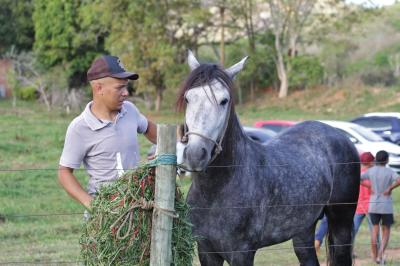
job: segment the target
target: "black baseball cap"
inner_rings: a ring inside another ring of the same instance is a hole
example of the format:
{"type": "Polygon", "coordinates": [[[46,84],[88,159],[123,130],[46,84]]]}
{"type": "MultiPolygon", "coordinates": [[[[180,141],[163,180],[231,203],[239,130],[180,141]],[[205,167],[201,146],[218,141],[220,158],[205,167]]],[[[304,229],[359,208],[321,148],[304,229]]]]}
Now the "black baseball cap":
{"type": "Polygon", "coordinates": [[[126,71],[122,63],[118,57],[109,55],[103,55],[103,56],[96,58],[93,62],[87,73],[87,77],[88,81],[90,81],[106,77],[111,77],[121,79],[125,79],[136,80],[140,77],[137,73],[131,72],[126,71]]]}

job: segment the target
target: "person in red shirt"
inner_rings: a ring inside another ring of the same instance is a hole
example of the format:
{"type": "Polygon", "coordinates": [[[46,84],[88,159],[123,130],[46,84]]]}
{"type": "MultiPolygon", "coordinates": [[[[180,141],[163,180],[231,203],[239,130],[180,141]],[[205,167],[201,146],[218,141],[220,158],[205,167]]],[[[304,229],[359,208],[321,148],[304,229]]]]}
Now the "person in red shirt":
{"type": "MultiPolygon", "coordinates": [[[[358,231],[365,217],[367,217],[369,229],[372,233],[372,224],[368,215],[368,211],[371,192],[370,188],[366,187],[367,186],[360,185],[358,202],[356,212],[354,217],[353,234],[353,242],[358,231]]],[[[375,159],[373,155],[369,152],[365,152],[360,155],[361,167],[361,174],[367,171],[371,166],[372,168],[375,159]]],[[[367,181],[362,182],[369,182],[369,180],[365,180],[367,181]]]]}

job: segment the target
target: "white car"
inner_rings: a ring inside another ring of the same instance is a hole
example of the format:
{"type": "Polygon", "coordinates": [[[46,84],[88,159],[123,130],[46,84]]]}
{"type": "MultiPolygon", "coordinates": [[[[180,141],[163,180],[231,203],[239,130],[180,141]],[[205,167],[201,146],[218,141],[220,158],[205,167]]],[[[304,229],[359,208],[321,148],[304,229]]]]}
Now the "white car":
{"type": "Polygon", "coordinates": [[[384,141],[380,136],[368,129],[364,127],[354,123],[339,121],[319,121],[338,129],[346,135],[355,145],[359,153],[366,152],[371,152],[375,156],[378,151],[383,150],[387,151],[389,154],[389,161],[388,166],[397,172],[400,172],[400,146],[399,146],[387,141],[384,141]]]}

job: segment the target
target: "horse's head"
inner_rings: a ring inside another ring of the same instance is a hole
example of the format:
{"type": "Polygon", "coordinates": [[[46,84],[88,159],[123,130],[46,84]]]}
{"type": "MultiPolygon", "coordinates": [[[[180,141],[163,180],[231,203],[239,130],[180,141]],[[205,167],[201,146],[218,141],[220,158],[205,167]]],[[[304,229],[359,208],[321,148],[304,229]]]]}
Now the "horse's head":
{"type": "Polygon", "coordinates": [[[200,64],[192,53],[189,50],[188,63],[192,71],[182,87],[178,100],[178,107],[186,106],[185,119],[187,144],[185,150],[184,148],[182,167],[190,171],[203,171],[211,161],[221,150],[221,145],[229,120],[230,113],[233,112],[232,94],[233,90],[233,79],[238,72],[243,68],[247,57],[243,59],[238,63],[225,70],[216,64],[200,64]]]}

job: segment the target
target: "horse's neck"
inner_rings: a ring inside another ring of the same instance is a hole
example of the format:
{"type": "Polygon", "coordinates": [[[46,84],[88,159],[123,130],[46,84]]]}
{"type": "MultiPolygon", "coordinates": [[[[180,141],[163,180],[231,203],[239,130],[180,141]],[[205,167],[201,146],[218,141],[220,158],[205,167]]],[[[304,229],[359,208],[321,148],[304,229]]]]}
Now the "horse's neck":
{"type": "Polygon", "coordinates": [[[245,151],[248,144],[248,139],[241,128],[239,121],[235,113],[232,112],[222,144],[222,150],[220,153],[204,172],[194,174],[192,177],[192,189],[199,191],[208,191],[207,194],[208,198],[218,197],[219,191],[223,188],[225,184],[229,183],[231,179],[236,177],[235,172],[238,169],[237,166],[242,164],[246,164],[246,159],[247,157],[245,151]]]}
{"type": "Polygon", "coordinates": [[[215,159],[208,167],[207,171],[216,174],[213,172],[220,172],[225,170],[224,167],[235,165],[243,163],[246,157],[245,155],[246,147],[248,143],[248,139],[245,135],[242,129],[236,114],[233,110],[228,125],[222,141],[222,150],[215,159]]]}

